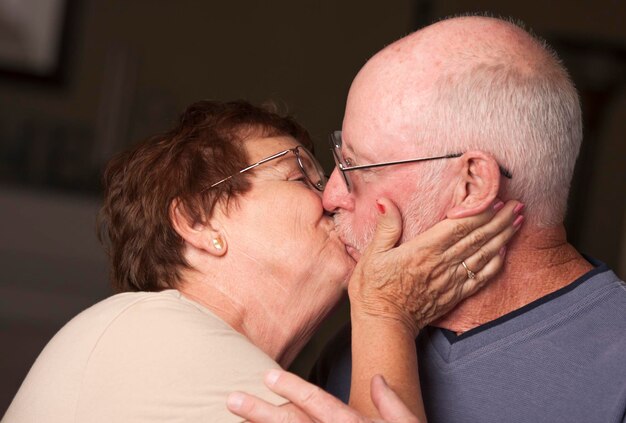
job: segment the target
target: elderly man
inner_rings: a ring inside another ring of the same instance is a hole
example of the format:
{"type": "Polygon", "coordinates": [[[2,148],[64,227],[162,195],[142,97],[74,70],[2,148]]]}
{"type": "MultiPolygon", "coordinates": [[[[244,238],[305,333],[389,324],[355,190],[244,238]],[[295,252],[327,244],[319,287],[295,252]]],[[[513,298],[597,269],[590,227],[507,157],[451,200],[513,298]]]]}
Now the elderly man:
{"type": "MultiPolygon", "coordinates": [[[[441,21],[391,44],[368,61],[354,80],[348,96],[342,131],[332,137],[337,164],[324,193],[324,207],[333,213],[348,250],[357,260],[372,236],[381,198],[388,198],[399,208],[404,220],[403,240],[410,239],[443,218],[476,214],[490,206],[496,198],[519,198],[525,205],[526,222],[507,250],[507,267],[491,284],[460,304],[433,326],[421,330],[415,344],[425,408],[429,422],[626,422],[626,285],[605,265],[584,257],[567,242],[563,222],[571,177],[582,138],[581,112],[577,92],[556,55],[543,43],[511,23],[487,17],[464,17],[441,21]]],[[[353,319],[352,335],[344,334],[331,346],[317,368],[320,385],[362,411],[376,414],[367,393],[350,391],[350,379],[382,373],[406,403],[411,402],[413,372],[406,346],[391,344],[386,348],[368,332],[367,324],[353,319]]]]}

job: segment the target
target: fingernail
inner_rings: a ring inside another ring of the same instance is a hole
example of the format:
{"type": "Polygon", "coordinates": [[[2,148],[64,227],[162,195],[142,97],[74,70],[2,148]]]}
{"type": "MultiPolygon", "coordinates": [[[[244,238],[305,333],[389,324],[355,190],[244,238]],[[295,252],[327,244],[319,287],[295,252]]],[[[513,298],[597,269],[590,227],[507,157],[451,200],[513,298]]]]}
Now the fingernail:
{"type": "Polygon", "coordinates": [[[377,378],[381,381],[384,388],[388,390],[390,389],[388,385],[386,380],[382,374],[377,374],[375,375],[374,375],[373,379],[377,378]]]}
{"type": "Polygon", "coordinates": [[[513,225],[513,226],[515,229],[519,229],[524,220],[524,216],[522,215],[520,215],[514,220],[513,225]]]}
{"type": "Polygon", "coordinates": [[[244,400],[244,396],[242,393],[236,392],[232,392],[227,398],[227,404],[230,409],[234,410],[238,410],[242,407],[244,400]]]}
{"type": "Polygon", "coordinates": [[[265,378],[265,381],[268,386],[274,386],[280,376],[280,372],[276,369],[271,369],[273,370],[268,371],[265,378]]]}
{"type": "Polygon", "coordinates": [[[504,257],[506,253],[506,246],[503,246],[499,251],[499,255],[502,257],[504,257]]]}
{"type": "Polygon", "coordinates": [[[387,382],[383,375],[381,374],[379,374],[379,376],[381,380],[385,386],[388,386],[387,382]]]}
{"type": "Polygon", "coordinates": [[[386,210],[385,209],[384,205],[382,204],[377,200],[376,202],[377,208],[379,212],[379,213],[384,215],[386,210]]]}
{"type": "Polygon", "coordinates": [[[493,206],[493,210],[497,212],[498,211],[504,207],[504,202],[500,201],[497,201],[493,206]]]}
{"type": "Polygon", "coordinates": [[[517,214],[521,212],[524,208],[526,206],[522,203],[519,203],[513,210],[515,214],[517,214]]]}

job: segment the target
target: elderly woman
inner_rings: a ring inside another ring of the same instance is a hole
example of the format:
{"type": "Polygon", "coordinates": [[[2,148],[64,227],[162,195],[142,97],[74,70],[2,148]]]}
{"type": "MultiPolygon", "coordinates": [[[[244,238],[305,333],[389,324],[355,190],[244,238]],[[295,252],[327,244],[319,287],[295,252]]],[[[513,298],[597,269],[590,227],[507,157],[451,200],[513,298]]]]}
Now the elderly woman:
{"type": "MultiPolygon", "coordinates": [[[[37,359],[5,416],[5,422],[158,422],[241,421],[227,410],[226,397],[234,390],[246,391],[275,406],[288,402],[263,386],[263,375],[268,368],[287,367],[346,289],[354,264],[336,233],[332,218],[323,211],[320,195],[326,181],[320,167],[308,150],[312,145],[308,133],[293,120],[243,102],[222,103],[205,101],[190,105],[172,131],[153,138],[112,160],[105,173],[105,198],[100,218],[101,232],[110,252],[113,285],[118,294],[102,301],[78,315],[56,334],[37,359]]],[[[422,326],[474,291],[502,265],[497,251],[512,235],[512,206],[508,205],[490,221],[491,214],[461,221],[448,221],[421,237],[429,240],[427,249],[405,244],[401,255],[390,245],[369,261],[361,260],[368,272],[358,272],[358,283],[366,294],[360,300],[370,304],[396,297],[399,310],[413,310],[409,315],[422,326]],[[424,314],[403,299],[407,286],[406,274],[421,275],[410,281],[412,290],[425,300],[442,293],[438,300],[428,301],[429,312],[424,314]],[[482,277],[468,280],[465,271],[435,272],[442,268],[457,268],[463,259],[482,277]],[[393,275],[393,266],[403,266],[408,270],[379,284],[381,274],[393,275]],[[496,239],[497,247],[479,251],[486,241],[496,239]],[[446,259],[428,261],[415,259],[439,254],[446,259]],[[483,236],[462,237],[477,229],[483,236]]],[[[382,216],[392,227],[397,216],[382,216]]],[[[385,245],[383,230],[375,242],[385,245]]]]}

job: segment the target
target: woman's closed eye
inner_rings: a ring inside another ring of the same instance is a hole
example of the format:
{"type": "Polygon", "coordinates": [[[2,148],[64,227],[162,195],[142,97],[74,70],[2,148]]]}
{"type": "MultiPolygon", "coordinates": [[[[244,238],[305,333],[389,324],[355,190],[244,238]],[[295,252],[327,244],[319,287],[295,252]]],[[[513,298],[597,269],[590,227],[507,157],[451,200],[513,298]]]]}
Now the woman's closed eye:
{"type": "Polygon", "coordinates": [[[300,172],[298,171],[297,173],[293,173],[286,179],[290,182],[296,182],[302,184],[308,188],[312,188],[312,186],[307,177],[300,172]]]}
{"type": "Polygon", "coordinates": [[[308,181],[305,177],[301,175],[302,176],[292,177],[294,178],[289,178],[289,181],[299,182],[303,184],[308,185],[308,181]]]}

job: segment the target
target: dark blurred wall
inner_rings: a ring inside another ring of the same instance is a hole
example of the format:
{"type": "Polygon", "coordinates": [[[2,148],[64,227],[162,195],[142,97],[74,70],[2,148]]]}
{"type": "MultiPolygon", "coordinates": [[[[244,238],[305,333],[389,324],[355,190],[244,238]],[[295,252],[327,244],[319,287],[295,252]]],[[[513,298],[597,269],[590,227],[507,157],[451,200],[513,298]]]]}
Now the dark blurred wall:
{"type": "MultiPolygon", "coordinates": [[[[72,2],[62,80],[44,82],[18,75],[0,76],[0,264],[4,272],[0,282],[0,345],[6,346],[0,360],[0,414],[6,408],[36,356],[50,338],[70,317],[108,294],[105,258],[95,238],[95,216],[98,206],[98,177],[104,163],[116,152],[139,139],[166,128],[186,105],[198,99],[245,99],[258,103],[271,99],[298,117],[318,141],[324,142],[328,133],[341,125],[344,100],[352,78],[367,58],[385,44],[407,33],[411,28],[412,4],[408,0],[382,6],[354,1],[330,2],[257,1],[235,2],[203,1],[89,0],[72,2]]],[[[331,164],[326,148],[319,148],[323,161],[331,164]]],[[[311,363],[305,359],[299,367],[303,370],[311,363]]]]}
{"type": "Polygon", "coordinates": [[[199,99],[229,99],[244,98],[257,103],[271,99],[283,104],[303,122],[318,139],[325,139],[328,131],[340,125],[344,100],[352,77],[369,56],[386,43],[407,33],[411,26],[411,1],[400,1],[381,7],[376,4],[366,5],[356,1],[330,2],[250,1],[246,2],[158,1],[89,0],[77,2],[70,42],[72,54],[68,61],[66,83],[61,87],[48,87],[0,79],[0,108],[11,111],[12,129],[35,119],[55,120],[71,126],[87,128],[86,142],[94,145],[89,154],[95,167],[108,159],[111,153],[140,138],[168,126],[176,114],[189,103],[199,99]]]}
{"type": "MultiPolygon", "coordinates": [[[[322,163],[330,169],[331,157],[325,146],[326,134],[341,126],[345,98],[352,78],[369,57],[385,45],[427,23],[450,14],[484,11],[519,18],[558,47],[580,90],[587,117],[585,143],[573,189],[568,226],[572,241],[583,251],[608,262],[626,277],[626,171],[624,59],[626,39],[624,2],[611,0],[571,2],[563,0],[550,2],[452,1],[298,1],[244,2],[137,0],[69,0],[70,13],[61,79],[45,82],[0,73],[0,252],[0,343],[5,348],[0,360],[0,414],[6,408],[37,354],[49,339],[71,316],[109,294],[104,256],[95,238],[95,213],[99,205],[98,180],[103,164],[116,152],[146,136],[167,127],[187,104],[198,99],[246,99],[257,103],[273,99],[303,122],[315,138],[322,163]]],[[[346,318],[346,307],[342,307],[292,367],[304,374],[328,335],[346,318]]]]}

